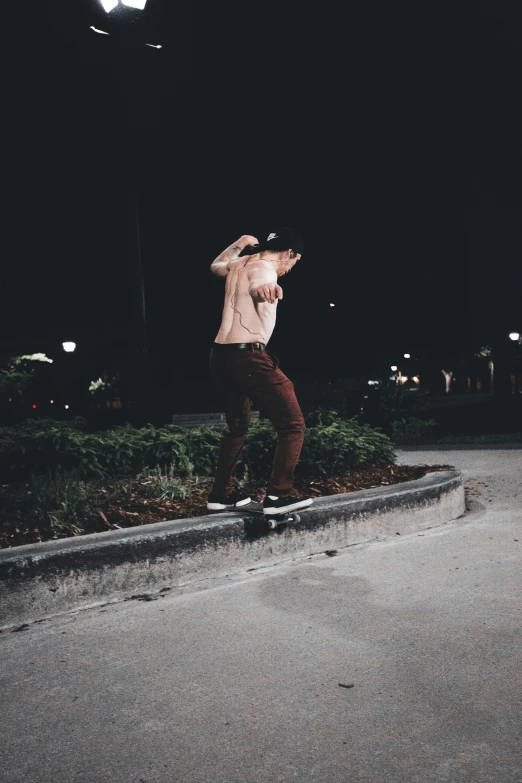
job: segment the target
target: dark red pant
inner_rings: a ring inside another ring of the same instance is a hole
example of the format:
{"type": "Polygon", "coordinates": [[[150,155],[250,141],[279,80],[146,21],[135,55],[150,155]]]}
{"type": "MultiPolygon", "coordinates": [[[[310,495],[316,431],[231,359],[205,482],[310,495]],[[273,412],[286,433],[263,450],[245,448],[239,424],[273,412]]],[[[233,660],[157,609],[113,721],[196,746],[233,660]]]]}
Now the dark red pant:
{"type": "Polygon", "coordinates": [[[252,348],[230,350],[215,343],[210,355],[210,370],[214,386],[222,398],[227,425],[221,439],[217,470],[212,491],[217,493],[226,492],[231,488],[231,480],[246,437],[251,417],[251,404],[271,421],[277,432],[278,440],[275,452],[272,472],[267,488],[267,494],[285,495],[293,491],[294,471],[299,460],[305,433],[305,421],[296,397],[293,384],[278,367],[278,361],[264,350],[252,348]]]}

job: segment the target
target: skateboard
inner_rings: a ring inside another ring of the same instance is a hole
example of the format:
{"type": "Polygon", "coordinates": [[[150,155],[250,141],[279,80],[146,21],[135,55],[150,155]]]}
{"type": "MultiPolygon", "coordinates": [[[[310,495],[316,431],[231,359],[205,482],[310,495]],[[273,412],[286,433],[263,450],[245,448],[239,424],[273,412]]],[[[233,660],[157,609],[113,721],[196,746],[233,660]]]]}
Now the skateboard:
{"type": "MultiPolygon", "coordinates": [[[[245,524],[245,529],[249,532],[263,532],[267,530],[274,530],[290,523],[299,523],[301,519],[299,512],[287,512],[279,514],[270,515],[264,514],[262,503],[251,503],[251,504],[227,510],[224,513],[237,513],[251,517],[250,525],[245,524]]],[[[214,513],[222,513],[224,512],[211,512],[214,513]]]]}
{"type": "Polygon", "coordinates": [[[264,514],[262,504],[253,503],[251,504],[234,509],[235,512],[246,513],[251,514],[259,518],[260,523],[262,518],[269,530],[273,530],[282,524],[295,523],[299,523],[301,518],[298,512],[287,512],[272,515],[264,514]]]}

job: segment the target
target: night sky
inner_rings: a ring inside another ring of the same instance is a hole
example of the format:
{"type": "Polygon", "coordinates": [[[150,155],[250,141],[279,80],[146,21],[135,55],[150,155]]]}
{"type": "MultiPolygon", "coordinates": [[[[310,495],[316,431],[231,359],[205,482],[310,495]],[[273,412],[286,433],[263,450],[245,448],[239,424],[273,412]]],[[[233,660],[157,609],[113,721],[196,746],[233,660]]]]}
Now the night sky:
{"type": "Polygon", "coordinates": [[[476,3],[473,10],[421,9],[419,5],[348,7],[342,20],[300,7],[292,17],[269,3],[239,12],[225,5],[204,14],[165,0],[149,0],[146,21],[134,34],[164,49],[117,50],[117,39],[91,33],[89,23],[102,28],[106,18],[93,2],[41,2],[34,11],[18,3],[8,30],[9,77],[3,103],[9,143],[4,146],[4,279],[1,315],[2,354],[8,353],[15,339],[28,351],[36,339],[59,335],[109,344],[128,333],[136,313],[128,223],[128,193],[138,189],[149,352],[196,375],[204,374],[211,344],[219,328],[223,283],[208,272],[213,257],[244,233],[264,236],[278,223],[301,230],[306,248],[302,260],[280,282],[285,293],[270,346],[285,367],[370,371],[374,357],[383,353],[445,355],[479,348],[497,330],[522,330],[520,130],[518,116],[522,15],[516,3],[476,3]]]}

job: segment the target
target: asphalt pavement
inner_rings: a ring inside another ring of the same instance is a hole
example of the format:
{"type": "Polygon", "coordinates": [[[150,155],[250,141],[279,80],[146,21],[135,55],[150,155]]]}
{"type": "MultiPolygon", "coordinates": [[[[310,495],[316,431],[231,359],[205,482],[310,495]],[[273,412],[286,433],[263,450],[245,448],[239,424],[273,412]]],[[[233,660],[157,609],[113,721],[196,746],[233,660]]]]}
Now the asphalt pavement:
{"type": "Polygon", "coordinates": [[[338,552],[207,581],[169,592],[154,601],[135,600],[71,613],[0,634],[0,781],[15,783],[269,783],[280,781],[345,783],[522,783],[522,632],[520,612],[522,589],[522,450],[398,451],[399,461],[411,464],[449,464],[465,472],[468,511],[463,517],[440,527],[346,548],[338,552]]]}

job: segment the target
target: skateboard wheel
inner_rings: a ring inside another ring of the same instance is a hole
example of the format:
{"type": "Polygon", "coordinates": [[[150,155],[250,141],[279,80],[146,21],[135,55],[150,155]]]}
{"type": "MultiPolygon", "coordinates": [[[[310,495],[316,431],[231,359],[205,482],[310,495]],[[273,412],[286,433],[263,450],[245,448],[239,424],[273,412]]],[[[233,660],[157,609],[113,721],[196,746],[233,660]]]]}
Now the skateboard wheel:
{"type": "Polygon", "coordinates": [[[269,519],[268,522],[268,527],[271,529],[275,529],[277,526],[277,521],[273,519],[269,519]]]}

